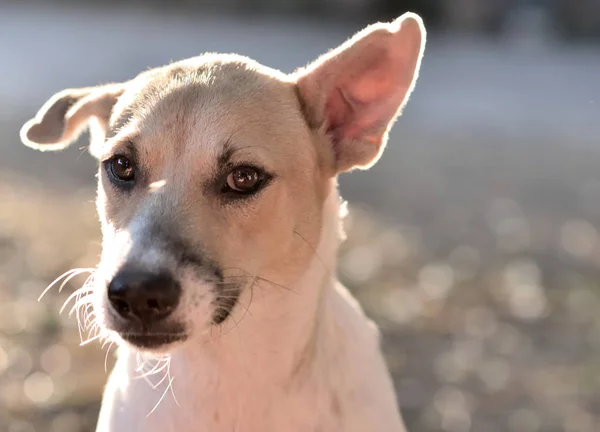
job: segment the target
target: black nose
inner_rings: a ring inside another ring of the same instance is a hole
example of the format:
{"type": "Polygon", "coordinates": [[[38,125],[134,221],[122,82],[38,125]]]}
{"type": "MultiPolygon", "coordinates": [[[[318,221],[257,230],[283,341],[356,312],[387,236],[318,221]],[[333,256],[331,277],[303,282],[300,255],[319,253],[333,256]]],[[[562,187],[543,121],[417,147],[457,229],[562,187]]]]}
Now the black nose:
{"type": "Polygon", "coordinates": [[[139,320],[147,326],[163,319],[172,313],[179,301],[181,292],[180,285],[169,275],[165,273],[153,273],[129,270],[123,270],[114,277],[108,287],[108,298],[115,311],[122,317],[128,320],[139,320]]]}

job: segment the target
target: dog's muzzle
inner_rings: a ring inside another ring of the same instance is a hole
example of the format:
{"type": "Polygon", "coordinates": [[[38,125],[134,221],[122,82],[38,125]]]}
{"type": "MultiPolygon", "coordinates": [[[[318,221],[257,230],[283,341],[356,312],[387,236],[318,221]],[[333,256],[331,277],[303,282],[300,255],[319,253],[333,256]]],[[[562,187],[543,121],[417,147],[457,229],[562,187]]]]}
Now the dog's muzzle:
{"type": "Polygon", "coordinates": [[[179,283],[167,272],[154,273],[142,270],[124,269],[117,273],[109,284],[107,294],[111,307],[122,320],[120,326],[119,333],[123,339],[137,346],[144,348],[155,348],[184,338],[181,326],[172,323],[167,318],[171,315],[178,305],[181,297],[181,288],[179,283]]]}

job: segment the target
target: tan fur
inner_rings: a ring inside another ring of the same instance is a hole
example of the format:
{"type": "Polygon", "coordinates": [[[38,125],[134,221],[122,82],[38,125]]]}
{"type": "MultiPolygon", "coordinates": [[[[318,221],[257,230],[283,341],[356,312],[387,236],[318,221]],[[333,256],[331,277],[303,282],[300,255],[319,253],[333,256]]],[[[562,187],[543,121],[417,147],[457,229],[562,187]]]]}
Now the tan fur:
{"type": "Polygon", "coordinates": [[[103,255],[95,276],[94,309],[100,323],[110,337],[119,339],[125,327],[106,299],[106,285],[125,264],[149,270],[165,269],[176,276],[182,287],[182,302],[168,319],[179,324],[188,339],[153,352],[169,353],[180,406],[167,399],[158,407],[153,421],[146,418],[154,399],[142,382],[134,379],[138,349],[122,342],[123,351],[106,389],[98,432],[129,430],[195,432],[258,431],[398,431],[403,429],[389,376],[380,353],[378,333],[352,297],[335,279],[335,254],[340,238],[336,174],[375,163],[385,145],[387,134],[414,87],[423,51],[425,34],[421,19],[408,13],[392,23],[370,26],[345,44],[295,74],[289,76],[237,55],[209,54],[148,71],[126,83],[63,92],[50,100],[22,130],[21,137],[27,145],[54,149],[67,147],[88,120],[98,119],[103,140],[92,151],[102,162],[123,154],[136,162],[136,184],[128,193],[114,186],[101,165],[97,201],[103,235],[103,255]],[[254,198],[226,202],[219,188],[223,173],[243,164],[261,167],[274,177],[254,198]],[[228,281],[243,281],[240,295],[230,317],[219,327],[210,322],[219,288],[211,276],[216,267],[228,281]],[[195,256],[195,265],[188,264],[182,255],[195,256]]]}

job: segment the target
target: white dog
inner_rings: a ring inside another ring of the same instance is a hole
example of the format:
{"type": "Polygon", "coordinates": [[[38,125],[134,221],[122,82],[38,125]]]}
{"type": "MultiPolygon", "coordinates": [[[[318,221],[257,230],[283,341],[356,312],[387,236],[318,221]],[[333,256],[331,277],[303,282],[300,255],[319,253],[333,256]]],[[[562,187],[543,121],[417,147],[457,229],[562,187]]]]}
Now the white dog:
{"type": "Polygon", "coordinates": [[[409,12],[391,23],[374,24],[305,68],[287,75],[236,55],[208,54],[147,71],[128,82],[59,92],[20,131],[24,144],[42,150],[58,150],[72,143],[84,127],[92,126],[92,152],[100,161],[97,205],[102,227],[104,251],[91,283],[82,288],[79,305],[89,306],[102,336],[119,341],[120,354],[105,391],[97,432],[199,432],[387,432],[404,430],[392,383],[380,350],[379,332],[335,276],[336,252],[341,239],[340,202],[336,183],[338,173],[371,166],[383,151],[389,130],[413,90],[425,45],[425,31],[421,18],[409,12]],[[161,382],[150,383],[140,377],[154,364],[154,372],[169,372],[161,382]],[[169,388],[175,397],[163,397],[169,388]]]}

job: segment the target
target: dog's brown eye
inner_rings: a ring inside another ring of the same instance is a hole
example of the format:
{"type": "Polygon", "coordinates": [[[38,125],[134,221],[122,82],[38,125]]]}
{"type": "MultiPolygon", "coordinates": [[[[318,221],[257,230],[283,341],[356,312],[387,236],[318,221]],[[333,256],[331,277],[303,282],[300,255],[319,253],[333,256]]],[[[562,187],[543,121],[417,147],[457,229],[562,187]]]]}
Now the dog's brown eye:
{"type": "Polygon", "coordinates": [[[260,186],[263,177],[261,173],[258,169],[251,167],[246,166],[242,167],[239,167],[233,170],[227,177],[227,185],[231,190],[242,193],[251,193],[257,190],[260,186]]]}
{"type": "Polygon", "coordinates": [[[108,165],[109,171],[112,176],[118,180],[125,182],[130,182],[134,180],[134,168],[133,164],[130,159],[124,156],[116,156],[108,161],[108,165]]]}

